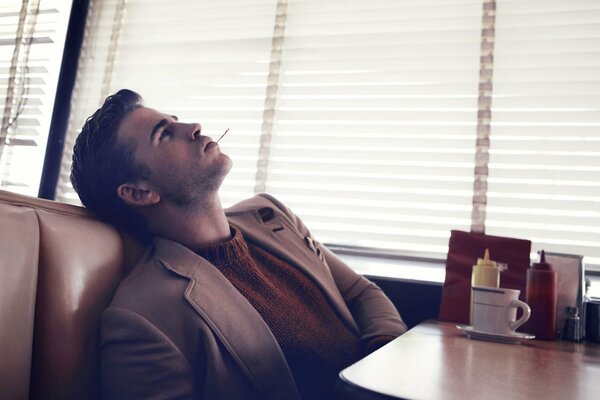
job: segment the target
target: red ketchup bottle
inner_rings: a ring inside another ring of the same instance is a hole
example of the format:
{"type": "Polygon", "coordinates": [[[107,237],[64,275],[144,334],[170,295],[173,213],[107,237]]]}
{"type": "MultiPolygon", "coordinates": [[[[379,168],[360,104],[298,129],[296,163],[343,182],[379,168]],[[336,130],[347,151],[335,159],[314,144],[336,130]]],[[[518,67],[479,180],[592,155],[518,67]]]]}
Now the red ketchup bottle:
{"type": "Polygon", "coordinates": [[[537,339],[555,340],[557,335],[556,326],[557,286],[557,275],[550,264],[545,261],[545,254],[542,249],[539,262],[533,264],[527,271],[526,302],[531,307],[531,317],[524,326],[522,330],[535,335],[537,339]]]}

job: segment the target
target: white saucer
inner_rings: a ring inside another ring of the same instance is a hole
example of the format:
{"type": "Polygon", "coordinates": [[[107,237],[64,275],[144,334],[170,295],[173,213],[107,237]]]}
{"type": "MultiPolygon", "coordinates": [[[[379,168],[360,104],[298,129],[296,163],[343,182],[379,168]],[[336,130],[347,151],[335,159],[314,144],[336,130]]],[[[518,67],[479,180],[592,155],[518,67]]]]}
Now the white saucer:
{"type": "Polygon", "coordinates": [[[534,339],[536,336],[527,333],[515,332],[511,334],[504,334],[481,331],[475,329],[471,326],[459,324],[458,323],[457,328],[465,332],[469,338],[481,340],[492,341],[506,343],[516,344],[526,340],[534,339]]]}

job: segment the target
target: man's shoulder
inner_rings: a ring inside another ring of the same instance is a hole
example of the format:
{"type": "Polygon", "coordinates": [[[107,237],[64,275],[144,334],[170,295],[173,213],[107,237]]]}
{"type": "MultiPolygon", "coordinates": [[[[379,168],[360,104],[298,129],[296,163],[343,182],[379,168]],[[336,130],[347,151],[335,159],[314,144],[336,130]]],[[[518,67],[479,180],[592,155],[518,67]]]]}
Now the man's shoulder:
{"type": "Polygon", "coordinates": [[[226,209],[226,214],[232,214],[249,211],[262,208],[267,207],[285,208],[281,202],[271,195],[265,193],[261,193],[249,198],[241,201],[233,205],[226,209]]]}
{"type": "Polygon", "coordinates": [[[128,275],[124,277],[120,283],[110,305],[116,305],[127,308],[140,308],[152,307],[153,301],[166,298],[171,293],[175,297],[179,295],[184,290],[187,285],[187,280],[173,273],[162,266],[154,250],[153,245],[137,263],[128,275]],[[161,293],[161,297],[156,295],[161,293]]]}
{"type": "Polygon", "coordinates": [[[259,217],[264,221],[271,220],[274,216],[290,221],[291,225],[296,226],[299,221],[296,215],[285,205],[279,200],[270,194],[264,193],[260,193],[251,198],[242,201],[226,209],[226,213],[229,219],[235,223],[238,221],[237,217],[242,216],[248,213],[254,213],[261,216],[259,217]]]}

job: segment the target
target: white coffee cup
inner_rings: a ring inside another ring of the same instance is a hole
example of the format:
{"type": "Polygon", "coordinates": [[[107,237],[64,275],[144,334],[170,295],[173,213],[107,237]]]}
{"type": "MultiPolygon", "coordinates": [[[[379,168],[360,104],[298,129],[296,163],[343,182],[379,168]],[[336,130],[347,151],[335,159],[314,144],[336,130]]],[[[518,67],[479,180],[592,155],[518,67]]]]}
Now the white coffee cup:
{"type": "Polygon", "coordinates": [[[472,325],[474,329],[479,331],[500,334],[513,334],[515,330],[527,321],[530,317],[531,313],[531,309],[525,302],[518,300],[520,291],[512,289],[473,286],[472,290],[473,316],[472,325]],[[523,309],[523,315],[516,321],[517,308],[523,309]]]}

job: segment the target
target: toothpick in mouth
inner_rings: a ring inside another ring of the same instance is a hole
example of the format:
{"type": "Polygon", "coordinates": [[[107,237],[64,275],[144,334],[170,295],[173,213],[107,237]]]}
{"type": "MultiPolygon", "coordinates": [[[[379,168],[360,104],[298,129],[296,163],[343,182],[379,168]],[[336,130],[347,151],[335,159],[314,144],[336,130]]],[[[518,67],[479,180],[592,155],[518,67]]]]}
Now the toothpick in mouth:
{"type": "Polygon", "coordinates": [[[229,130],[229,128],[226,129],[226,130],[216,142],[217,143],[226,135],[229,130]]]}

